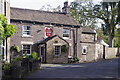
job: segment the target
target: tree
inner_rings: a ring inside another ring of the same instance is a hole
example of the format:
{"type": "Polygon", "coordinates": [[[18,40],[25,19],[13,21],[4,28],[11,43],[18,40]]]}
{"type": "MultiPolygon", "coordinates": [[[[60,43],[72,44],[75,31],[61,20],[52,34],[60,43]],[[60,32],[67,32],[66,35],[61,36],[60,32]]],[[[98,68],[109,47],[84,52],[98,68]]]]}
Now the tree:
{"type": "Polygon", "coordinates": [[[6,38],[10,37],[16,33],[17,29],[14,25],[10,24],[7,24],[7,21],[4,15],[0,14],[0,32],[1,36],[0,34],[1,40],[7,39],[6,38]]]}
{"type": "MultiPolygon", "coordinates": [[[[97,19],[95,18],[103,20],[106,26],[105,26],[109,34],[109,46],[112,47],[113,47],[114,41],[115,32],[116,26],[118,23],[118,2],[102,2],[99,4],[94,4],[91,2],[86,3],[88,4],[84,4],[84,6],[81,6],[83,10],[82,14],[80,11],[79,14],[85,16],[89,18],[92,18],[97,19]],[[91,8],[88,7],[91,6],[91,8]]],[[[78,9],[79,11],[79,8],[78,9]]]]}
{"type": "Polygon", "coordinates": [[[92,4],[88,4],[88,2],[84,2],[84,3],[83,2],[77,3],[77,2],[73,2],[71,3],[71,15],[76,21],[79,22],[82,26],[88,26],[92,28],[94,28],[97,27],[96,23],[97,23],[97,18],[91,18],[91,17],[87,17],[87,16],[85,16],[86,13],[85,13],[85,9],[83,9],[87,7],[89,10],[92,10],[92,4]],[[85,4],[87,4],[85,5],[85,4]],[[86,6],[87,5],[87,6],[86,6]]]}
{"type": "MultiPolygon", "coordinates": [[[[7,39],[8,37],[10,37],[15,34],[17,29],[14,25],[11,24],[7,24],[7,21],[4,15],[0,14],[0,46],[1,45],[3,40],[7,39]]],[[[0,49],[1,50],[1,49],[0,49]]],[[[1,52],[1,51],[0,52],[1,52]]]]}

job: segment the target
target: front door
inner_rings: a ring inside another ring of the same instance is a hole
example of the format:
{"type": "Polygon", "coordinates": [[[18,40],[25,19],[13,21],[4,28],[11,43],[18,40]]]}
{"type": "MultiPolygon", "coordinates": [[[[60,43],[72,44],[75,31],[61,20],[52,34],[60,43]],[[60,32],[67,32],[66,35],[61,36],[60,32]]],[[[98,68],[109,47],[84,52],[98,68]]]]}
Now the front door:
{"type": "Polygon", "coordinates": [[[40,52],[41,62],[44,63],[45,63],[45,50],[44,46],[41,46],[40,48],[40,52]]]}

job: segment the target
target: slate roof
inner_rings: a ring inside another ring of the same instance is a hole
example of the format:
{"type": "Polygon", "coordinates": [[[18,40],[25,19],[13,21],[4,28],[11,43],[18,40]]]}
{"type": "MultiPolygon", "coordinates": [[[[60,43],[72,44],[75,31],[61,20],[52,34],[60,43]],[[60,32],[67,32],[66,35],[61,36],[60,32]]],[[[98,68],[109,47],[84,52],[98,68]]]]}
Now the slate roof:
{"type": "Polygon", "coordinates": [[[50,37],[48,37],[42,40],[37,43],[39,45],[40,44],[44,44],[50,40],[57,36],[61,39],[64,40],[68,45],[69,43],[68,42],[59,36],[58,35],[54,35],[50,37]]]}
{"type": "Polygon", "coordinates": [[[96,32],[94,30],[87,26],[83,26],[85,27],[82,27],[82,33],[87,33],[96,34],[96,32]]]}
{"type": "Polygon", "coordinates": [[[72,17],[67,15],[63,13],[51,12],[45,11],[35,10],[25,9],[19,8],[15,8],[11,7],[10,10],[11,8],[10,13],[10,18],[13,20],[18,20],[31,21],[36,22],[49,23],[60,24],[65,25],[80,26],[80,24],[75,21],[72,17]]]}
{"type": "Polygon", "coordinates": [[[38,44],[43,44],[57,36],[58,35],[53,35],[55,36],[48,37],[38,42],[38,44]]]}

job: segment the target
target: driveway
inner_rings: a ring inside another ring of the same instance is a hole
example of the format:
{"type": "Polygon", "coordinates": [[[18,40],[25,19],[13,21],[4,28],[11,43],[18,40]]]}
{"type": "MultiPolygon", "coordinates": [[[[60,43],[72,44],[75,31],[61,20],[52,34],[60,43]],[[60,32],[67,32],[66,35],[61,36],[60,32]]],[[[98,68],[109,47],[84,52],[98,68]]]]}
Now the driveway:
{"type": "Polygon", "coordinates": [[[70,64],[42,64],[42,70],[40,70],[34,73],[27,78],[118,78],[118,69],[120,66],[118,64],[119,60],[118,62],[119,58],[116,59],[106,60],[96,62],[86,63],[70,64]]]}

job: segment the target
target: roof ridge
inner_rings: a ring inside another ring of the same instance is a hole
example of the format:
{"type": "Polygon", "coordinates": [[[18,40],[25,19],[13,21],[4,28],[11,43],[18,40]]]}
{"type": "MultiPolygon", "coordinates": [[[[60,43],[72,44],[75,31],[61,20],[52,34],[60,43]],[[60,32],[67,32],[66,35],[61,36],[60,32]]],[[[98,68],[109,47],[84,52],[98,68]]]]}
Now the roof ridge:
{"type": "Polygon", "coordinates": [[[65,13],[61,12],[57,12],[45,11],[37,10],[33,9],[21,8],[13,7],[9,7],[13,9],[25,10],[34,11],[43,12],[50,13],[63,14],[65,15],[65,13]]]}

